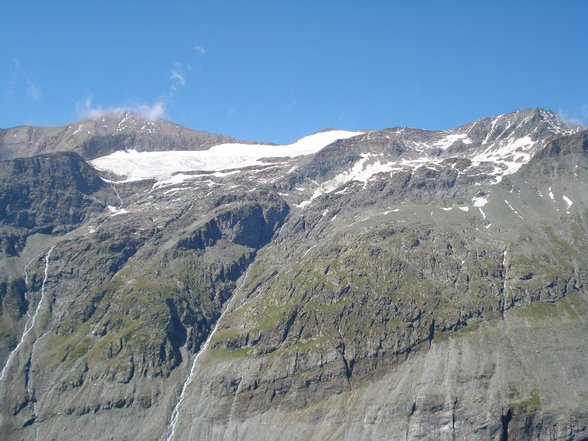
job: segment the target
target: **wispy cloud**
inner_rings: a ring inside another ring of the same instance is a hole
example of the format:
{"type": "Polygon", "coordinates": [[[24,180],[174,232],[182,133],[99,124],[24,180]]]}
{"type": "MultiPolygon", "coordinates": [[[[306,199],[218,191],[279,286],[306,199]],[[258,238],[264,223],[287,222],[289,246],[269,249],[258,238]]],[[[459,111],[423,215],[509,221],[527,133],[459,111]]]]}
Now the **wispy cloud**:
{"type": "Polygon", "coordinates": [[[147,104],[141,104],[135,107],[136,112],[146,117],[151,120],[157,120],[163,118],[165,115],[165,107],[164,102],[160,100],[151,105],[147,104]]]}
{"type": "Polygon", "coordinates": [[[39,101],[42,97],[42,92],[39,86],[32,81],[31,80],[27,80],[27,84],[26,89],[28,96],[34,100],[35,101],[39,101]]]}
{"type": "Polygon", "coordinates": [[[171,84],[170,85],[170,89],[171,93],[175,93],[178,87],[184,87],[186,84],[186,75],[184,69],[180,63],[174,63],[174,64],[171,70],[170,77],[171,84]]]}
{"type": "Polygon", "coordinates": [[[10,80],[8,86],[5,90],[6,96],[17,96],[24,93],[31,99],[34,101],[39,101],[42,97],[42,90],[38,83],[33,81],[33,77],[23,66],[19,58],[13,58],[9,66],[10,80]]]}
{"type": "Polygon", "coordinates": [[[579,109],[571,110],[564,110],[560,109],[558,112],[558,116],[562,119],[567,122],[585,127],[588,127],[588,104],[583,104],[579,109]]]}
{"type": "Polygon", "coordinates": [[[79,118],[87,118],[94,119],[107,114],[117,114],[127,112],[132,112],[141,115],[150,120],[154,121],[165,117],[165,106],[164,101],[160,100],[152,104],[143,103],[131,105],[105,107],[93,105],[93,99],[92,95],[88,95],[83,101],[76,104],[76,112],[79,118]]]}
{"type": "MultiPolygon", "coordinates": [[[[151,120],[156,120],[166,117],[166,111],[173,106],[174,100],[180,89],[185,87],[187,83],[188,74],[191,70],[191,66],[175,62],[170,69],[169,74],[169,84],[166,92],[163,93],[158,100],[151,104],[147,103],[135,103],[104,107],[93,103],[93,97],[90,93],[83,101],[76,103],[76,113],[79,118],[97,118],[106,114],[114,114],[126,112],[131,112],[139,114],[151,120]]],[[[204,47],[200,49],[204,52],[204,47]]]]}
{"type": "Polygon", "coordinates": [[[204,56],[207,52],[205,47],[197,43],[194,45],[194,49],[198,55],[204,56]]]}

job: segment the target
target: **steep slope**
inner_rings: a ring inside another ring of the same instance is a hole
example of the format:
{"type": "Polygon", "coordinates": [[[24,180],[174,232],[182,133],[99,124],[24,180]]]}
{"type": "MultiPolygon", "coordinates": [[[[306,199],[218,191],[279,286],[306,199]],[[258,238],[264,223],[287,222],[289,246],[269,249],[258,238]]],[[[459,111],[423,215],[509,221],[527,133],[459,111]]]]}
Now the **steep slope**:
{"type": "MultiPolygon", "coordinates": [[[[561,122],[552,112],[532,109],[485,119],[447,132],[399,128],[358,133],[327,130],[285,147],[221,142],[207,151],[149,152],[129,151],[90,156],[106,181],[74,154],[63,155],[78,164],[84,185],[73,179],[50,181],[56,170],[32,165],[44,157],[30,158],[24,173],[8,173],[7,185],[45,188],[32,198],[18,202],[2,219],[7,230],[16,228],[13,212],[34,212],[50,200],[71,201],[73,215],[18,225],[21,240],[4,259],[2,360],[0,430],[10,439],[272,439],[280,432],[288,439],[581,439],[586,438],[588,382],[586,370],[588,302],[586,295],[588,223],[588,132],[561,122]],[[55,219],[69,220],[64,228],[54,228],[55,219]]],[[[16,161],[1,163],[7,170],[15,170],[16,161]]]]}
{"type": "Polygon", "coordinates": [[[63,235],[83,224],[87,219],[104,210],[111,199],[105,184],[91,167],[76,153],[59,153],[0,162],[0,310],[2,314],[0,318],[1,336],[3,343],[0,347],[0,359],[5,362],[9,349],[16,345],[17,335],[23,332],[23,327],[31,306],[27,294],[27,278],[26,269],[21,273],[17,270],[27,242],[31,243],[27,249],[31,256],[45,252],[46,242],[42,237],[58,236],[63,235]]]}
{"type": "Polygon", "coordinates": [[[588,133],[583,133],[553,140],[530,163],[489,191],[482,211],[471,204],[449,210],[412,200],[374,210],[381,201],[354,201],[349,195],[334,218],[330,213],[313,218],[309,215],[287,223],[273,245],[260,256],[243,287],[241,307],[225,315],[207,353],[201,357],[200,376],[195,377],[177,439],[267,438],[285,427],[296,427],[289,439],[507,439],[583,439],[588,419],[583,403],[588,394],[585,341],[587,304],[585,286],[588,269],[585,252],[587,242],[586,199],[588,133]],[[276,257],[288,251],[292,267],[282,267],[276,257]],[[210,400],[210,384],[233,385],[219,388],[210,400]]]}
{"type": "Polygon", "coordinates": [[[152,120],[130,112],[114,112],[101,115],[66,126],[41,128],[26,126],[8,129],[0,129],[0,160],[4,160],[60,151],[73,151],[87,159],[91,159],[124,149],[133,149],[139,151],[200,150],[219,144],[233,141],[232,137],[187,129],[167,120],[152,120]]]}

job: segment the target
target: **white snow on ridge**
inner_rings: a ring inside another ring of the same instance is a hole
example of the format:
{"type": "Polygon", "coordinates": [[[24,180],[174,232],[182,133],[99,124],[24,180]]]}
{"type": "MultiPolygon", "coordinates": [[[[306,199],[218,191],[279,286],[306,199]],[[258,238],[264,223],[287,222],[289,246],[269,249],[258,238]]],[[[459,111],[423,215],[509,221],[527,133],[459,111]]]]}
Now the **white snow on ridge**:
{"type": "MultiPolygon", "coordinates": [[[[351,168],[341,173],[328,181],[321,184],[314,192],[310,199],[298,204],[297,207],[303,208],[309,205],[315,199],[327,193],[331,193],[343,185],[353,181],[363,182],[365,184],[375,175],[379,173],[392,173],[403,169],[404,162],[389,162],[383,163],[380,161],[368,163],[369,159],[377,155],[369,154],[363,154],[361,159],[354,164],[351,168]]],[[[344,190],[335,193],[343,193],[344,190]]]]}
{"type": "Polygon", "coordinates": [[[462,141],[465,144],[471,144],[472,142],[466,134],[452,134],[447,136],[431,145],[434,147],[440,148],[444,150],[446,149],[458,141],[462,141]]]}
{"type": "Polygon", "coordinates": [[[179,184],[189,180],[193,180],[207,178],[211,176],[218,177],[222,177],[230,175],[237,174],[241,172],[240,170],[234,170],[227,172],[220,172],[197,174],[191,174],[177,173],[172,176],[168,179],[160,180],[152,186],[153,188],[166,187],[179,184]]]}
{"type": "Polygon", "coordinates": [[[120,208],[120,209],[110,205],[108,205],[107,208],[112,214],[111,213],[111,217],[114,216],[129,213],[129,211],[123,208],[120,208]]]}
{"type": "Polygon", "coordinates": [[[236,143],[222,144],[203,151],[172,151],[138,152],[136,150],[120,151],[90,161],[93,166],[99,170],[109,171],[121,176],[125,176],[125,182],[148,179],[169,180],[174,173],[192,171],[217,171],[235,169],[264,164],[261,160],[267,158],[300,156],[315,153],[337,140],[349,138],[364,133],[339,130],[334,130],[318,133],[304,137],[291,144],[286,145],[244,144],[236,143]]]}
{"type": "Polygon", "coordinates": [[[530,161],[532,154],[532,149],[536,142],[532,140],[529,136],[525,136],[514,140],[508,140],[507,142],[501,141],[492,144],[485,150],[472,158],[472,164],[478,165],[484,162],[489,162],[501,165],[500,170],[496,172],[496,183],[500,182],[503,176],[516,173],[522,166],[530,161]]]}
{"type": "Polygon", "coordinates": [[[570,211],[573,204],[573,201],[570,199],[565,195],[563,195],[563,198],[567,205],[568,205],[567,210],[567,214],[570,214],[570,211]]]}

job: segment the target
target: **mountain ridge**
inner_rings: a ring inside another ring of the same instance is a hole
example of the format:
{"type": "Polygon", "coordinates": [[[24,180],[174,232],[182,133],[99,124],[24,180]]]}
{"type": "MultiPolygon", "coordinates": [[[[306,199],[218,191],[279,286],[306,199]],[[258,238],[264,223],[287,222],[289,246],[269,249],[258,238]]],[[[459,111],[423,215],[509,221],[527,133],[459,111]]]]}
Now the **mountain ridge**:
{"type": "Polygon", "coordinates": [[[0,130],[0,160],[59,151],[74,151],[80,154],[87,160],[122,149],[136,149],[142,151],[148,151],[154,147],[167,150],[188,149],[204,149],[216,144],[234,141],[232,137],[188,129],[167,120],[152,120],[131,112],[114,112],[60,126],[50,127],[39,127],[23,126],[0,130]]]}
{"type": "MultiPolygon", "coordinates": [[[[329,131],[319,137],[307,137],[316,144],[276,157],[273,149],[227,170],[222,160],[205,169],[182,164],[170,175],[131,180],[106,169],[96,170],[77,153],[59,152],[0,162],[0,198],[23,193],[0,223],[0,248],[0,358],[2,362],[0,428],[7,438],[80,439],[272,439],[276,433],[287,433],[288,439],[500,439],[581,440],[588,435],[586,353],[588,264],[584,251],[588,246],[588,134],[540,109],[530,109],[469,123],[448,131],[424,131],[396,128],[358,133],[329,131]],[[24,221],[29,213],[47,213],[47,228],[38,230],[24,221]],[[81,169],[87,186],[59,176],[77,176],[81,169]]],[[[199,160],[220,150],[222,159],[231,153],[222,146],[190,153],[199,160]]],[[[167,154],[158,160],[176,161],[183,156],[167,154]]],[[[133,160],[148,157],[153,152],[137,152],[133,160]]],[[[257,149],[255,145],[237,144],[239,149],[257,149]]]]}
{"type": "MultiPolygon", "coordinates": [[[[134,149],[139,151],[168,150],[204,150],[218,144],[233,142],[251,144],[255,141],[237,141],[232,137],[183,127],[169,120],[148,118],[129,111],[104,112],[90,118],[58,126],[43,127],[26,125],[0,129],[0,160],[29,156],[35,154],[72,150],[78,152],[86,159],[94,159],[99,155],[107,154],[122,149],[134,149]],[[148,145],[142,135],[153,135],[163,131],[164,136],[151,141],[153,145],[148,145]],[[102,146],[101,151],[96,151],[95,145],[107,143],[107,147],[102,146]],[[102,139],[105,135],[117,137],[112,140],[102,139]],[[113,146],[118,142],[118,147],[113,146]]],[[[530,108],[514,112],[489,117],[448,130],[435,130],[413,129],[406,127],[364,130],[358,131],[367,133],[397,130],[419,130],[425,132],[447,132],[465,130],[469,125],[484,124],[489,121],[510,115],[531,113],[553,121],[563,122],[553,111],[537,108],[530,108]]],[[[568,130],[581,128],[574,124],[564,123],[568,130]]],[[[319,130],[310,134],[311,135],[337,129],[331,128],[319,130]]],[[[277,145],[273,143],[262,143],[268,145],[277,145]]]]}

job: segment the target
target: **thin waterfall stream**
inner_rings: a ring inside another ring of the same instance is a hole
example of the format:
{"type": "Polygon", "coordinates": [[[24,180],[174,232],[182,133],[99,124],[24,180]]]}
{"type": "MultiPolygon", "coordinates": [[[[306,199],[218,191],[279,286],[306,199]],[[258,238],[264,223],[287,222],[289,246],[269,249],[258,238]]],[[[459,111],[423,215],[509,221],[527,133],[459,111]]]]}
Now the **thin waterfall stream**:
{"type": "MultiPolygon", "coordinates": [[[[28,336],[35,326],[37,318],[44,302],[45,285],[47,280],[49,268],[49,262],[50,256],[55,246],[52,246],[47,253],[45,257],[45,265],[44,276],[41,289],[41,297],[32,316],[29,315],[28,310],[26,315],[30,316],[25,325],[24,331],[19,342],[9,355],[5,365],[0,374],[0,383],[4,380],[10,366],[14,358],[18,353],[25,342],[28,336]]],[[[25,286],[28,282],[28,276],[27,269],[25,266],[25,286]]],[[[25,298],[28,300],[28,288],[26,288],[25,298]]]]}
{"type": "MultiPolygon", "coordinates": [[[[166,441],[172,441],[175,435],[175,432],[183,402],[185,397],[186,391],[189,385],[192,381],[197,370],[198,360],[208,347],[222,320],[226,313],[230,311],[233,302],[245,281],[252,265],[250,265],[243,277],[240,285],[236,290],[219,317],[208,337],[194,358],[189,375],[184,382],[181,390],[179,398],[173,411],[170,422],[167,428],[167,432],[166,441]]],[[[235,309],[235,311],[241,308],[244,304],[235,309]]]]}

